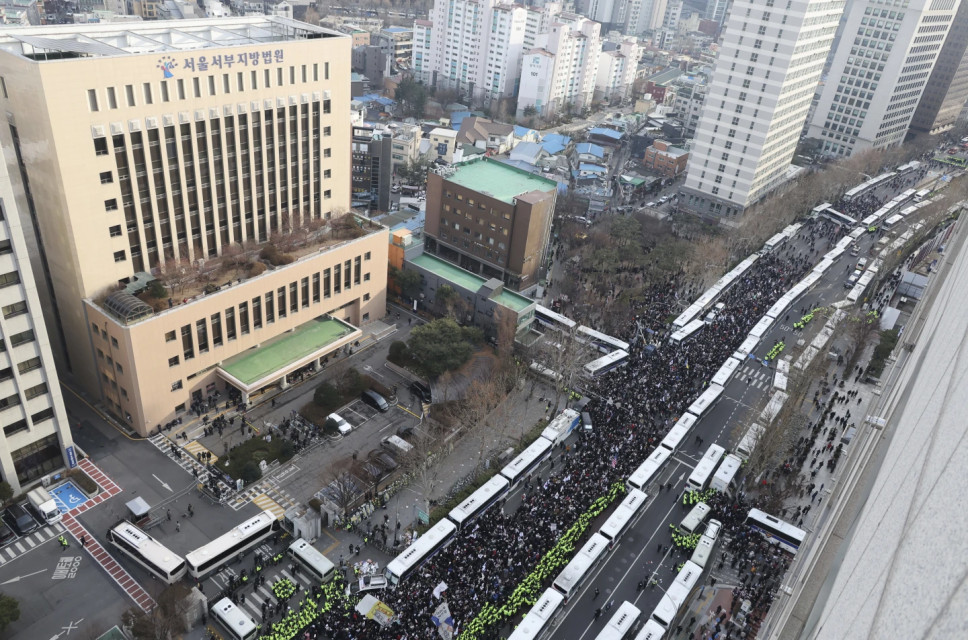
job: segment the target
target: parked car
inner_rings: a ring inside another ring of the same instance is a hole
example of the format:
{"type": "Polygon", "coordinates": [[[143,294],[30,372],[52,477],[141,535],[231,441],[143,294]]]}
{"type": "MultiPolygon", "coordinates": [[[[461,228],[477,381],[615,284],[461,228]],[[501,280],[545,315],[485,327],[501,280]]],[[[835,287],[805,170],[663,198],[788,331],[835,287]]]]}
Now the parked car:
{"type": "Polygon", "coordinates": [[[358,581],[348,583],[346,589],[346,595],[352,595],[364,592],[384,589],[388,586],[388,582],[385,576],[381,575],[367,575],[359,577],[358,581]]]}
{"type": "Polygon", "coordinates": [[[26,535],[37,529],[39,525],[36,520],[32,517],[23,504],[16,504],[7,508],[4,514],[4,519],[8,525],[12,527],[20,536],[26,535]]]}
{"type": "Polygon", "coordinates": [[[649,201],[646,206],[650,208],[653,208],[657,206],[657,203],[654,201],[649,201]]]}
{"type": "Polygon", "coordinates": [[[0,519],[0,546],[6,545],[16,539],[16,535],[10,527],[4,522],[0,519]]]}
{"type": "Polygon", "coordinates": [[[361,395],[361,400],[366,404],[382,412],[386,412],[390,410],[390,405],[384,397],[375,391],[369,389],[363,391],[361,395]]]}
{"type": "Polygon", "coordinates": [[[337,413],[332,413],[327,416],[327,423],[332,423],[334,425],[341,435],[346,435],[352,431],[352,425],[337,413]]]}
{"type": "Polygon", "coordinates": [[[425,384],[419,381],[413,381],[410,385],[409,390],[422,402],[426,404],[432,403],[432,396],[431,389],[425,384]]]}

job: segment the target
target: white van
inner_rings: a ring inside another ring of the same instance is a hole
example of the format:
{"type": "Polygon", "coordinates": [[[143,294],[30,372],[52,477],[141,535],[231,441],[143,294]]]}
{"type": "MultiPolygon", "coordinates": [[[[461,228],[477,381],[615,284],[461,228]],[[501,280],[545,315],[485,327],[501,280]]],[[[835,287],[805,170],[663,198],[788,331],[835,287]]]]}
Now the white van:
{"type": "Polygon", "coordinates": [[[868,262],[866,258],[861,258],[857,261],[856,268],[856,269],[862,271],[866,268],[867,262],[868,262]]]}
{"type": "Polygon", "coordinates": [[[391,435],[384,438],[381,442],[382,446],[393,453],[400,454],[409,454],[413,449],[413,445],[397,435],[391,435]]]}

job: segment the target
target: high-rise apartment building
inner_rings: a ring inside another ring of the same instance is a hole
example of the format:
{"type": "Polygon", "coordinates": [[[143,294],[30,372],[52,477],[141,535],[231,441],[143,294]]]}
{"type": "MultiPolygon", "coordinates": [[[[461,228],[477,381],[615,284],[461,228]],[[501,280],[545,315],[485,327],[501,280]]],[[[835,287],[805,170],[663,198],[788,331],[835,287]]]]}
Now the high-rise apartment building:
{"type": "Polygon", "coordinates": [[[784,181],[844,8],[844,0],[797,0],[767,1],[735,0],[726,21],[722,46],[708,89],[688,166],[680,207],[703,215],[726,216],[739,214],[784,181]]]}
{"type": "Polygon", "coordinates": [[[342,215],[350,205],[350,36],[276,16],[167,22],[10,28],[0,34],[0,99],[12,139],[13,177],[23,179],[17,207],[29,212],[43,245],[51,285],[45,310],[53,340],[63,347],[58,364],[111,412],[142,435],[190,409],[193,402],[236,391],[244,398],[276,383],[359,335],[359,325],[384,314],[386,229],[342,215]],[[167,291],[148,286],[155,277],[166,283],[167,291]]]}
{"type": "Polygon", "coordinates": [[[577,111],[591,105],[594,94],[602,45],[600,24],[577,14],[562,13],[551,26],[549,33],[538,36],[538,47],[527,52],[524,56],[521,70],[522,78],[517,105],[517,117],[524,117],[524,111],[530,107],[534,107],[536,115],[546,118],[568,110],[577,111]]]}
{"type": "Polygon", "coordinates": [[[516,93],[528,17],[528,11],[523,6],[500,3],[495,0],[435,0],[428,25],[422,24],[419,30],[415,27],[414,55],[420,54],[420,77],[432,87],[458,90],[467,100],[481,104],[490,104],[494,101],[512,98],[516,93]],[[429,45],[419,42],[429,29],[430,36],[429,45]]]}
{"type": "Polygon", "coordinates": [[[528,289],[536,285],[547,252],[557,190],[557,182],[502,163],[484,158],[445,168],[428,176],[425,233],[427,251],[486,278],[497,278],[510,288],[518,291],[528,289]]]}
{"type": "Polygon", "coordinates": [[[949,130],[953,127],[968,99],[968,2],[962,1],[924,90],[920,101],[912,119],[910,127],[913,132],[935,134],[949,130]]]}
{"type": "MultiPolygon", "coordinates": [[[[29,257],[32,248],[28,248],[7,167],[0,164],[0,424],[4,428],[0,443],[0,479],[10,484],[16,494],[32,482],[58,469],[76,464],[77,456],[75,452],[39,298],[29,257]]],[[[0,131],[0,144],[9,148],[11,143],[9,131],[0,131]]]]}
{"type": "Polygon", "coordinates": [[[624,38],[617,42],[605,42],[599,57],[598,69],[595,87],[595,99],[622,100],[630,96],[638,67],[639,53],[640,49],[636,40],[632,38],[624,38]]]}
{"type": "Polygon", "coordinates": [[[902,143],[947,35],[961,0],[854,0],[845,23],[845,27],[807,135],[821,142],[820,150],[828,156],[848,156],[860,150],[892,147],[902,143]]]}

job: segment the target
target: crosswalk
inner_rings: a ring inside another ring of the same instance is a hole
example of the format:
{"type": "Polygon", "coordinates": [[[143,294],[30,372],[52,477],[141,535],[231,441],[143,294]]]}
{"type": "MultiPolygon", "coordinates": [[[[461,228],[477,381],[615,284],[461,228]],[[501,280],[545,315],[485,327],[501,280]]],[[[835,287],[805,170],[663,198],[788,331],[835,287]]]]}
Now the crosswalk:
{"type": "Polygon", "coordinates": [[[59,535],[65,531],[65,527],[60,523],[46,526],[38,530],[20,538],[0,550],[0,567],[59,535]]]}
{"type": "MultiPolygon", "coordinates": [[[[182,452],[182,455],[174,454],[171,449],[172,440],[162,434],[155,434],[147,440],[187,472],[191,474],[197,471],[197,477],[200,482],[206,482],[209,475],[207,467],[197,461],[198,453],[207,452],[207,448],[196,440],[190,441],[183,445],[177,446],[177,450],[182,452]]],[[[235,490],[219,478],[218,483],[224,494],[230,494],[235,490]]],[[[218,459],[213,453],[211,459],[213,463],[218,459]]]]}
{"type": "Polygon", "coordinates": [[[774,372],[773,369],[765,367],[753,367],[746,365],[739,370],[739,379],[744,382],[749,379],[749,386],[760,390],[772,388],[774,372]]]}
{"type": "MultiPolygon", "coordinates": [[[[271,590],[271,586],[278,578],[285,578],[289,580],[295,585],[306,590],[315,584],[311,579],[300,573],[294,576],[288,571],[283,568],[272,577],[266,577],[266,583],[251,591],[246,589],[244,594],[245,599],[241,606],[257,621],[262,621],[262,604],[267,601],[272,604],[277,601],[271,590]]],[[[296,600],[301,599],[297,592],[296,600]]]]}
{"type": "Polygon", "coordinates": [[[254,496],[251,501],[262,510],[268,510],[278,519],[282,519],[286,509],[282,506],[271,497],[264,493],[254,496]]]}

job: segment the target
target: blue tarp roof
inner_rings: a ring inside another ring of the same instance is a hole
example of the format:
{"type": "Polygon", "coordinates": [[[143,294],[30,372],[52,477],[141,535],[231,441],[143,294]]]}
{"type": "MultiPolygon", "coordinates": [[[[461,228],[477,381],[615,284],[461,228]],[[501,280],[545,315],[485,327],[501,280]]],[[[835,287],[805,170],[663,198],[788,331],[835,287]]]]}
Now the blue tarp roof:
{"type": "Polygon", "coordinates": [[[375,102],[383,106],[389,106],[397,103],[393,100],[375,93],[370,93],[354,99],[366,103],[375,102]]]}
{"type": "Polygon", "coordinates": [[[604,157],[605,153],[603,148],[592,143],[581,143],[576,146],[576,151],[580,154],[590,154],[600,158],[604,157]]]}
{"type": "Polygon", "coordinates": [[[544,136],[541,141],[541,145],[548,153],[553,155],[561,152],[569,145],[571,141],[570,137],[561,134],[551,133],[544,136]]]}
{"type": "Polygon", "coordinates": [[[530,135],[536,135],[535,131],[526,127],[515,125],[514,128],[514,136],[520,139],[527,137],[530,135]]]}
{"type": "Polygon", "coordinates": [[[579,172],[598,173],[607,173],[607,168],[600,165],[595,164],[591,163],[580,163],[578,168],[579,172]]]}
{"type": "Polygon", "coordinates": [[[610,129],[606,128],[596,127],[597,128],[590,129],[588,133],[590,135],[597,135],[610,138],[616,140],[620,140],[622,136],[620,132],[610,129]]]}
{"type": "Polygon", "coordinates": [[[472,112],[468,111],[455,111],[450,114],[451,124],[451,128],[456,131],[460,129],[461,124],[464,119],[472,116],[472,112]]]}

